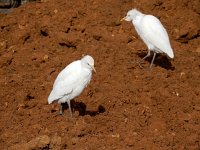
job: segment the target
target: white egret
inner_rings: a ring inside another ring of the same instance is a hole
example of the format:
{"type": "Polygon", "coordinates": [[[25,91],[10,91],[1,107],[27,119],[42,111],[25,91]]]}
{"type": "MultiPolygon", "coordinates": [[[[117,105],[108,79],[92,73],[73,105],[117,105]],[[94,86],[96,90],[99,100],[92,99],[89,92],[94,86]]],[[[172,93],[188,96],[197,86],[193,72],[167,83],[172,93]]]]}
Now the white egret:
{"type": "Polygon", "coordinates": [[[141,60],[143,60],[150,56],[150,52],[152,51],[154,53],[153,56],[150,66],[150,70],[152,66],[156,55],[158,53],[163,53],[169,57],[172,58],[174,58],[174,54],[170,44],[168,35],[166,30],[161,23],[155,16],[149,15],[144,14],[139,11],[135,9],[131,9],[133,10],[128,11],[127,16],[122,19],[121,20],[121,21],[125,20],[128,21],[132,21],[133,25],[134,25],[135,29],[148,48],[148,52],[146,56],[141,60]]]}
{"type": "Polygon", "coordinates": [[[60,105],[60,114],[63,114],[63,108],[62,103],[68,102],[68,105],[71,117],[73,117],[73,114],[71,109],[70,100],[71,100],[80,95],[84,89],[89,83],[91,79],[92,75],[92,71],[96,71],[94,67],[94,60],[91,56],[87,55],[80,60],[75,61],[70,64],[61,71],[58,75],[54,83],[53,88],[48,98],[48,103],[50,104],[55,101],[59,101],[58,102],[60,105]]]}

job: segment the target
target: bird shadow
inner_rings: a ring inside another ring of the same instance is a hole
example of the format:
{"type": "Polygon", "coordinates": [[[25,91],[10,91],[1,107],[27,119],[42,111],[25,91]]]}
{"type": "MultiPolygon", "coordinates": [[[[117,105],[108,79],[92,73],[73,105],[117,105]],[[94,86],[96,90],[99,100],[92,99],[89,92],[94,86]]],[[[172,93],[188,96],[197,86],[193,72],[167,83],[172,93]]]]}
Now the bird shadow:
{"type": "MultiPolygon", "coordinates": [[[[168,70],[174,70],[175,68],[170,61],[166,56],[161,54],[157,54],[154,61],[154,64],[159,66],[168,70]]],[[[144,58],[147,54],[147,52],[137,52],[136,55],[138,55],[141,59],[144,58]]],[[[152,60],[152,56],[153,57],[151,53],[151,56],[150,56],[141,62],[142,63],[144,61],[148,61],[149,63],[150,64],[152,60]]]]}
{"type": "MultiPolygon", "coordinates": [[[[101,105],[99,105],[96,111],[90,111],[86,109],[87,107],[85,103],[81,102],[77,102],[73,100],[71,100],[71,105],[73,112],[78,111],[80,116],[82,116],[89,115],[93,117],[100,114],[100,113],[104,113],[105,112],[105,108],[101,105]]],[[[66,109],[69,109],[68,105],[66,104],[68,103],[64,103],[63,105],[64,107],[62,108],[66,109]]]]}

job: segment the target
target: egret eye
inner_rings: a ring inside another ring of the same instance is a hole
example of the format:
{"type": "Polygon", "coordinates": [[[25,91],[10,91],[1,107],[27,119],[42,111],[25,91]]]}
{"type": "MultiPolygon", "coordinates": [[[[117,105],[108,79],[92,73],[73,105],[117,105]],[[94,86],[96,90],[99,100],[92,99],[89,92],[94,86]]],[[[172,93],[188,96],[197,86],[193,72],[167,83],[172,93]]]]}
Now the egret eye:
{"type": "Polygon", "coordinates": [[[90,67],[92,66],[88,63],[86,64],[90,67]]]}

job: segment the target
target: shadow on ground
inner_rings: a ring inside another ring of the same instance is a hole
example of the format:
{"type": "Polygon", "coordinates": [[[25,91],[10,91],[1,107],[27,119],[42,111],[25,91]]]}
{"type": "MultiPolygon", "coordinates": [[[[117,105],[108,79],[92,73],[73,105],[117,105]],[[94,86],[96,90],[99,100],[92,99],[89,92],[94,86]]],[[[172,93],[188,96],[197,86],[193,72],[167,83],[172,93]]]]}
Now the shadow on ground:
{"type": "MultiPolygon", "coordinates": [[[[166,69],[167,70],[174,70],[175,68],[170,61],[171,60],[167,58],[167,56],[160,54],[156,54],[155,60],[154,61],[154,65],[156,65],[166,69]]],[[[142,59],[143,58],[147,55],[147,52],[141,51],[143,52],[139,52],[135,54],[137,55],[142,59]]],[[[152,60],[152,56],[153,56],[151,52],[151,55],[149,57],[142,61],[143,60],[141,60],[141,64],[142,64],[146,61],[150,62],[149,63],[150,66],[152,60]]]]}
{"type": "MultiPolygon", "coordinates": [[[[87,110],[87,107],[85,103],[81,102],[77,102],[74,100],[72,100],[71,103],[71,105],[73,112],[78,111],[80,116],[83,116],[88,115],[93,116],[91,117],[101,114],[99,113],[104,113],[105,111],[105,107],[104,107],[101,105],[99,105],[96,111],[93,111],[87,110]]],[[[64,110],[68,109],[69,108],[67,103],[64,103],[63,106],[64,106],[64,110]]]]}

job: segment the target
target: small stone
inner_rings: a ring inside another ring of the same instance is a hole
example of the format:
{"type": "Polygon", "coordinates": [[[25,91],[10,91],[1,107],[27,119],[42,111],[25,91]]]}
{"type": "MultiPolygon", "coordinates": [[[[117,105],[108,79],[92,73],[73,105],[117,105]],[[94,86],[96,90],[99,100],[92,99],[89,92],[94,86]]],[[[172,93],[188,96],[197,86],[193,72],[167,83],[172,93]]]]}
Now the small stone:
{"type": "Polygon", "coordinates": [[[50,58],[49,57],[48,55],[44,55],[43,60],[46,61],[50,58]]]}
{"type": "Polygon", "coordinates": [[[118,133],[116,134],[111,135],[111,137],[115,138],[119,138],[120,136],[118,133]]]}
{"type": "Polygon", "coordinates": [[[1,43],[0,41],[0,51],[2,49],[6,49],[7,45],[7,42],[6,41],[2,41],[1,43]]]}
{"type": "Polygon", "coordinates": [[[59,12],[58,11],[56,8],[54,11],[55,14],[59,12]]]}
{"type": "Polygon", "coordinates": [[[196,50],[196,52],[200,53],[200,48],[199,46],[196,50]]]}
{"type": "Polygon", "coordinates": [[[200,106],[194,106],[194,109],[198,111],[200,111],[200,106]]]}
{"type": "Polygon", "coordinates": [[[133,132],[134,137],[135,136],[139,134],[137,132],[133,132]]]}
{"type": "Polygon", "coordinates": [[[124,122],[127,123],[128,122],[128,118],[125,118],[124,122]]]}
{"type": "Polygon", "coordinates": [[[48,0],[40,0],[40,2],[44,2],[42,3],[47,2],[48,2],[48,0]]]}
{"type": "Polygon", "coordinates": [[[78,143],[78,138],[76,137],[74,137],[71,139],[72,145],[76,145],[77,141],[78,143]]]}
{"type": "Polygon", "coordinates": [[[173,136],[177,135],[175,133],[171,133],[172,137],[173,136]]]}
{"type": "Polygon", "coordinates": [[[19,110],[23,109],[27,107],[26,105],[21,103],[21,105],[20,103],[17,107],[17,110],[19,110]]]}
{"type": "Polygon", "coordinates": [[[25,28],[23,25],[19,24],[18,25],[19,29],[21,29],[21,30],[25,28]]]}
{"type": "Polygon", "coordinates": [[[7,107],[8,106],[8,102],[6,102],[3,104],[7,107]]]}
{"type": "Polygon", "coordinates": [[[192,118],[191,114],[185,113],[181,114],[180,113],[179,117],[181,121],[189,122],[192,118]]]}
{"type": "Polygon", "coordinates": [[[47,146],[50,142],[50,137],[46,135],[42,135],[42,136],[37,137],[26,144],[28,148],[29,147],[31,149],[36,149],[41,148],[41,149],[45,147],[47,147],[47,146]]]}
{"type": "Polygon", "coordinates": [[[50,145],[50,149],[59,150],[61,149],[61,137],[59,136],[56,136],[52,137],[50,145]]]}
{"type": "Polygon", "coordinates": [[[50,137],[46,135],[42,135],[42,136],[37,137],[33,139],[27,143],[23,143],[17,144],[8,148],[8,150],[12,150],[21,149],[25,150],[36,149],[40,149],[47,148],[50,143],[50,137]]]}
{"type": "Polygon", "coordinates": [[[185,76],[185,72],[181,72],[180,74],[180,78],[181,77],[185,76]]]}

